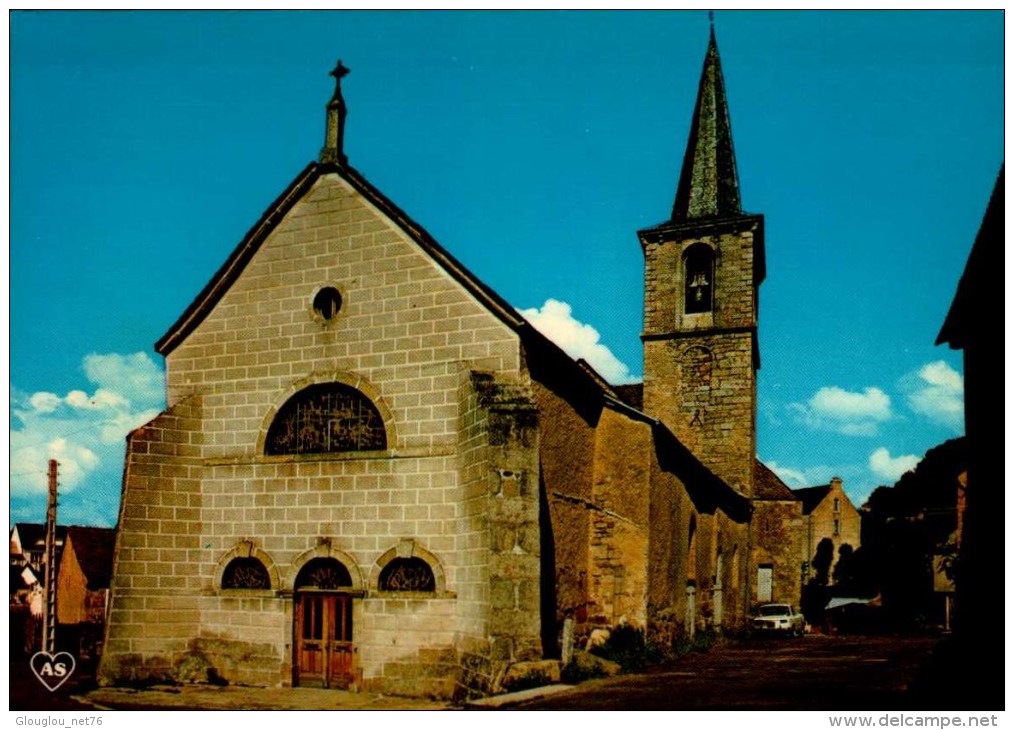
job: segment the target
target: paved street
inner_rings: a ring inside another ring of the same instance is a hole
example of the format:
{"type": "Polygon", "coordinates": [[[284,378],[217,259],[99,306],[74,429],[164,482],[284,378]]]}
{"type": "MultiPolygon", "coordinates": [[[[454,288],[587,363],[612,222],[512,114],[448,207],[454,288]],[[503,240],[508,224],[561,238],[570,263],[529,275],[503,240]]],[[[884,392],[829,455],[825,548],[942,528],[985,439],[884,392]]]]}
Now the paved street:
{"type": "MultiPolygon", "coordinates": [[[[569,691],[508,705],[505,709],[536,710],[714,710],[894,710],[927,708],[907,691],[919,667],[936,644],[935,637],[837,637],[809,636],[798,639],[770,639],[717,647],[705,654],[691,654],[670,666],[640,674],[586,682],[569,691]]],[[[44,690],[25,665],[11,664],[10,709],[88,709],[96,706],[123,709],[450,709],[449,705],[419,700],[327,690],[192,686],[146,689],[106,689],[89,691],[90,678],[82,674],[54,693],[44,690]]]]}
{"type": "Polygon", "coordinates": [[[511,709],[530,710],[557,709],[576,710],[637,709],[668,710],[867,710],[904,709],[914,703],[906,691],[920,665],[937,641],[927,637],[837,637],[809,636],[798,639],[770,639],[714,648],[710,653],[690,655],[670,667],[641,674],[583,683],[573,692],[520,703],[511,709]]]}

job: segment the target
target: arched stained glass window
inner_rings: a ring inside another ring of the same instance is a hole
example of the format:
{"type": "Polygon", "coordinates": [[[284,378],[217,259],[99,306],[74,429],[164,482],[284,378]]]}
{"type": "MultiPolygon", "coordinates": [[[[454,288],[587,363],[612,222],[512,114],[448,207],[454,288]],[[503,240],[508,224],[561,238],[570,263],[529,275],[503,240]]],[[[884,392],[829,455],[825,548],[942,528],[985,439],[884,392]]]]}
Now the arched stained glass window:
{"type": "Polygon", "coordinates": [[[269,455],[329,453],[351,451],[383,450],[387,448],[384,422],[376,406],[358,390],[340,383],[328,383],[310,386],[298,392],[283,405],[269,428],[265,444],[265,453],[269,455]]]}
{"type": "Polygon", "coordinates": [[[270,579],[267,569],[257,558],[249,557],[239,557],[230,561],[223,572],[222,579],[222,589],[271,589],[270,579]]]}
{"type": "Polygon", "coordinates": [[[407,558],[393,558],[383,569],[379,577],[379,589],[383,591],[408,591],[431,592],[435,591],[435,580],[433,572],[429,564],[423,559],[415,557],[407,558]]]}
{"type": "Polygon", "coordinates": [[[340,562],[332,558],[313,558],[299,571],[294,585],[295,589],[301,589],[314,588],[324,590],[334,590],[342,588],[351,588],[353,584],[349,570],[340,562]]]}

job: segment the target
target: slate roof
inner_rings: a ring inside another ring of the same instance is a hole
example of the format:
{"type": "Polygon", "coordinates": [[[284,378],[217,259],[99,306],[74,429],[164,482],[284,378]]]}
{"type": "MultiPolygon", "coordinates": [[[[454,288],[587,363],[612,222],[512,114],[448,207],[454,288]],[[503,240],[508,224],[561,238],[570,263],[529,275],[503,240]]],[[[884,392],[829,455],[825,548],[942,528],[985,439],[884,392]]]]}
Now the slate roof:
{"type": "Polygon", "coordinates": [[[811,513],[827,496],[831,490],[831,485],[823,485],[811,487],[791,490],[803,503],[803,514],[806,515],[811,513]]]}
{"type": "Polygon", "coordinates": [[[675,223],[696,219],[734,216],[742,213],[738,179],[724,81],[714,30],[712,26],[686,149],[671,218],[675,223]]]}
{"type": "MultiPolygon", "coordinates": [[[[28,550],[35,546],[44,546],[45,542],[45,525],[36,523],[19,523],[16,523],[11,530],[11,538],[15,529],[17,530],[21,542],[22,548],[28,550]]],[[[56,525],[56,540],[62,543],[65,539],[68,528],[66,526],[56,525]]]]}
{"type": "Polygon", "coordinates": [[[799,501],[799,497],[769,468],[759,460],[755,460],[754,467],[754,498],[759,500],[776,501],[799,501]]]}
{"type": "Polygon", "coordinates": [[[68,540],[71,545],[80,567],[86,578],[89,590],[97,590],[109,587],[112,574],[116,530],[109,528],[71,526],[68,530],[68,540]]]}

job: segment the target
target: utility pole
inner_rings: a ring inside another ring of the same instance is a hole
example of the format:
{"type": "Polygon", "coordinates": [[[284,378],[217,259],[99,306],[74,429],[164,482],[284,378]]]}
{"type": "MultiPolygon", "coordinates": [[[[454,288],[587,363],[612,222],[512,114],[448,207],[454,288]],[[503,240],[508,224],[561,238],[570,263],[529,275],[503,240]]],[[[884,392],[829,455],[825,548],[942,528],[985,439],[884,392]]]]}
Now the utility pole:
{"type": "Polygon", "coordinates": [[[56,606],[56,542],[57,486],[58,462],[54,459],[50,459],[48,473],[48,498],[45,543],[44,598],[43,650],[52,655],[55,651],[56,606]]]}

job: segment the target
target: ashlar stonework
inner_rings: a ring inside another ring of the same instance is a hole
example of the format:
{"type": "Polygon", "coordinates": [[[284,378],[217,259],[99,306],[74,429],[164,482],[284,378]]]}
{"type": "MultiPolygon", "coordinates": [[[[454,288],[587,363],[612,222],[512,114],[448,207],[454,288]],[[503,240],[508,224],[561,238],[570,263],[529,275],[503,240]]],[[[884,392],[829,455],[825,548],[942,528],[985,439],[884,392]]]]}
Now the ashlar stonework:
{"type": "MultiPolygon", "coordinates": [[[[343,65],[339,63],[320,162],[311,163],[268,209],[156,347],[166,363],[167,410],[129,436],[101,681],[222,681],[268,686],[309,685],[439,697],[463,697],[499,691],[510,666],[560,657],[563,625],[582,643],[594,630],[628,623],[664,643],[707,629],[738,628],[751,611],[753,572],[759,556],[754,523],[757,289],[763,276],[763,219],[739,213],[734,162],[726,125],[704,129],[696,118],[687,151],[699,161],[683,171],[731,170],[735,199],[674,206],[674,219],[639,234],[645,254],[645,383],[616,388],[547,339],[352,167],[344,150],[343,65]]],[[[700,90],[727,116],[718,60],[713,34],[700,90]]],[[[728,174],[720,186],[681,182],[680,190],[730,195],[728,174]]],[[[798,562],[800,541],[794,536],[791,561],[798,562]]]]}

